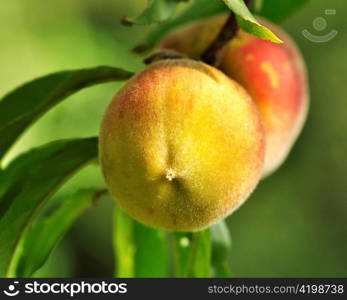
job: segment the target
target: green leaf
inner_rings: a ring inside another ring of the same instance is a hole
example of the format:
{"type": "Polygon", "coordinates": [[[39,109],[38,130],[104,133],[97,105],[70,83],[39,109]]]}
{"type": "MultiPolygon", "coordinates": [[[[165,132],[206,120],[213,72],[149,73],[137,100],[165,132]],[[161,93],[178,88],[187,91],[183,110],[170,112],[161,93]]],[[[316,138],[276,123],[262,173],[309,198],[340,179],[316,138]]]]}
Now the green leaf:
{"type": "Polygon", "coordinates": [[[250,12],[245,4],[243,0],[223,0],[228,7],[234,12],[237,17],[238,24],[243,30],[262,39],[269,40],[276,43],[281,43],[282,41],[273,33],[267,28],[258,23],[257,21],[250,12]]]}
{"type": "Polygon", "coordinates": [[[139,16],[131,18],[126,17],[122,19],[122,23],[126,25],[149,25],[155,23],[161,23],[167,20],[173,16],[175,12],[177,4],[180,2],[185,2],[188,0],[151,0],[146,8],[139,16]]]}
{"type": "Polygon", "coordinates": [[[164,231],[148,227],[143,225],[138,222],[134,221],[134,235],[136,248],[135,255],[135,260],[136,264],[135,269],[135,273],[136,277],[168,277],[168,253],[166,233],[164,231]]]}
{"type": "Polygon", "coordinates": [[[115,277],[167,277],[168,273],[168,259],[167,252],[168,254],[166,235],[164,231],[151,228],[141,224],[130,217],[118,207],[115,210],[114,235],[114,249],[116,261],[116,267],[115,277]]]}
{"type": "Polygon", "coordinates": [[[36,120],[51,108],[59,103],[65,98],[78,91],[86,87],[105,82],[125,80],[132,76],[132,73],[111,67],[102,66],[100,67],[58,72],[31,81],[16,89],[5,96],[0,101],[0,160],[23,131],[36,120]]]}
{"type": "Polygon", "coordinates": [[[61,203],[60,207],[53,212],[49,217],[38,220],[31,225],[25,232],[18,245],[15,255],[16,258],[11,270],[9,272],[9,277],[29,277],[43,265],[56,245],[70,228],[78,217],[88,208],[89,208],[100,195],[100,191],[89,189],[79,191],[61,203]]]}
{"type": "Polygon", "coordinates": [[[219,0],[195,0],[179,15],[173,19],[171,19],[153,29],[146,37],[144,41],[138,46],[133,50],[138,53],[142,53],[149,50],[153,47],[169,32],[175,28],[186,24],[190,22],[206,18],[222,13],[228,12],[229,10],[223,2],[219,0]]]}
{"type": "Polygon", "coordinates": [[[33,218],[38,213],[45,203],[67,179],[85,165],[93,160],[97,157],[97,138],[85,138],[87,139],[64,140],[53,142],[29,151],[21,155],[13,161],[10,164],[2,173],[0,185],[0,266],[0,278],[6,275],[13,260],[13,255],[20,239],[33,218]]]}
{"type": "Polygon", "coordinates": [[[211,227],[212,245],[212,272],[214,277],[230,277],[231,275],[229,264],[229,259],[231,248],[232,242],[231,244],[231,239],[229,231],[225,221],[221,221],[211,227]]]}
{"type": "Polygon", "coordinates": [[[118,277],[130,278],[135,276],[134,262],[135,250],[135,245],[133,236],[134,226],[133,220],[126,215],[121,209],[115,208],[114,219],[114,224],[113,245],[116,265],[115,266],[115,276],[118,277]]]}
{"type": "Polygon", "coordinates": [[[205,230],[192,233],[192,240],[190,252],[190,256],[188,262],[188,277],[210,277],[210,273],[211,253],[212,252],[211,245],[211,234],[210,229],[205,229],[205,230]]]}
{"type": "Polygon", "coordinates": [[[280,0],[282,1],[274,0],[263,0],[260,10],[256,13],[265,18],[271,20],[275,22],[277,22],[286,18],[305,4],[310,0],[280,0]]]}
{"type": "Polygon", "coordinates": [[[174,237],[174,243],[173,247],[175,264],[175,272],[176,277],[195,277],[199,278],[204,277],[209,277],[210,275],[211,254],[212,250],[211,245],[211,234],[210,229],[206,229],[201,231],[195,232],[179,232],[173,233],[174,237]]]}
{"type": "Polygon", "coordinates": [[[173,243],[172,244],[173,257],[174,265],[174,269],[175,277],[179,277],[181,278],[187,276],[187,268],[190,252],[192,237],[192,233],[190,232],[175,232],[170,234],[172,238],[173,243]]]}

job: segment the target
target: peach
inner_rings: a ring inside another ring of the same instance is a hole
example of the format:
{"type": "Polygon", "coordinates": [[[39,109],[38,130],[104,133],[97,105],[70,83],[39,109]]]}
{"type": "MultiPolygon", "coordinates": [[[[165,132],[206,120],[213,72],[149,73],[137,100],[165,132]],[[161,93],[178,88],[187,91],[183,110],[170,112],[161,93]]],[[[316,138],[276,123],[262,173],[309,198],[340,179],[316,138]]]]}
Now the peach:
{"type": "MultiPolygon", "coordinates": [[[[300,53],[293,41],[278,27],[259,18],[260,23],[269,28],[283,40],[284,44],[277,44],[257,38],[240,30],[235,38],[223,49],[218,66],[223,72],[241,84],[249,93],[257,105],[264,125],[266,140],[266,149],[264,169],[264,176],[270,174],[280,166],[287,156],[302,128],[306,117],[308,105],[308,91],[305,66],[300,53]]],[[[220,16],[185,27],[169,34],[158,47],[172,49],[182,52],[193,58],[198,58],[217,35],[225,20],[225,16],[220,16]]]]}
{"type": "Polygon", "coordinates": [[[215,68],[202,63],[188,59],[174,59],[155,62],[134,77],[116,94],[106,111],[101,128],[99,145],[101,166],[108,189],[119,204],[130,216],[147,225],[168,230],[193,231],[205,228],[231,213],[243,203],[258,183],[262,171],[264,156],[264,133],[257,109],[247,92],[237,83],[215,68]]]}

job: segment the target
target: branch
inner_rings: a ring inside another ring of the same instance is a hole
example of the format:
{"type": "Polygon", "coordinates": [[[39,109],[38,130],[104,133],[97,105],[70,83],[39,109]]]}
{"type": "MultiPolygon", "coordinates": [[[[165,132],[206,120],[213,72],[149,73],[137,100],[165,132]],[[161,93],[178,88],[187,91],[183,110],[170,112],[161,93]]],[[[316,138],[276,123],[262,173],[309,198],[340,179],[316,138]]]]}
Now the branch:
{"type": "Polygon", "coordinates": [[[208,64],[213,65],[219,64],[218,63],[218,58],[221,51],[224,47],[235,35],[239,28],[237,23],[235,14],[231,11],[228,18],[217,36],[207,49],[205,50],[201,56],[201,60],[208,64]]]}
{"type": "MultiPolygon", "coordinates": [[[[201,60],[208,64],[213,65],[218,65],[219,61],[219,56],[222,50],[226,45],[236,34],[239,28],[237,23],[235,14],[232,12],[230,12],[229,16],[215,39],[203,53],[201,56],[201,60]]],[[[252,0],[244,0],[246,6],[250,7],[252,3],[252,0]]]]}

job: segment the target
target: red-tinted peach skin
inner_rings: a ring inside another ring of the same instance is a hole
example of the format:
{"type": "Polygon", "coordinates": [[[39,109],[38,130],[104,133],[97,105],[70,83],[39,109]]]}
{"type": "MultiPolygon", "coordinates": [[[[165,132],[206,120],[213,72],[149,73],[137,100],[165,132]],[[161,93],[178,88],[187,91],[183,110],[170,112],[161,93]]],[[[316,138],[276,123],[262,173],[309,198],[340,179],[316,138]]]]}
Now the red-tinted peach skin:
{"type": "MultiPolygon", "coordinates": [[[[308,105],[308,91],[305,66],[300,53],[293,41],[279,27],[260,19],[261,23],[270,29],[282,40],[284,44],[277,44],[257,38],[240,30],[237,35],[224,49],[218,67],[226,74],[240,83],[249,93],[257,105],[261,115],[266,135],[266,151],[264,169],[264,176],[271,173],[279,167],[287,156],[302,128],[306,117],[308,105]]],[[[176,50],[197,59],[216,36],[225,20],[225,16],[219,16],[214,18],[194,24],[178,30],[168,35],[158,47],[176,50]]]]}
{"type": "Polygon", "coordinates": [[[263,167],[265,142],[262,124],[256,107],[247,92],[237,83],[215,68],[203,63],[187,59],[163,60],[152,64],[129,81],[116,95],[110,104],[103,119],[100,136],[100,161],[108,189],[119,204],[130,216],[147,225],[168,230],[191,231],[202,229],[220,220],[240,206],[247,198],[259,181],[263,167]]]}

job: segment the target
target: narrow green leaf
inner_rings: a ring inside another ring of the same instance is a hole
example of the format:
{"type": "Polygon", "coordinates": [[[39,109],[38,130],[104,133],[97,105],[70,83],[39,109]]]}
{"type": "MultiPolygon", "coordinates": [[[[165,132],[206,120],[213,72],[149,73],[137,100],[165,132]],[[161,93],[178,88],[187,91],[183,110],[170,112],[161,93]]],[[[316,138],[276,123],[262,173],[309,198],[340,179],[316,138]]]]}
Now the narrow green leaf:
{"type": "Polygon", "coordinates": [[[174,266],[174,275],[175,277],[179,277],[181,278],[186,276],[187,274],[187,268],[189,257],[191,245],[192,237],[192,233],[190,232],[176,232],[169,234],[172,238],[172,247],[174,266]]]}
{"type": "Polygon", "coordinates": [[[115,258],[116,265],[115,266],[115,276],[118,277],[130,278],[135,277],[135,269],[134,265],[135,261],[135,251],[136,247],[133,235],[134,229],[134,224],[133,220],[129,217],[120,209],[116,206],[114,216],[114,226],[113,243],[115,258]]]}
{"type": "Polygon", "coordinates": [[[205,229],[205,230],[194,232],[175,232],[171,234],[173,239],[172,252],[173,252],[174,268],[175,277],[209,277],[211,274],[211,257],[212,253],[211,238],[211,229],[205,229]]]}
{"type": "Polygon", "coordinates": [[[308,0],[280,0],[282,1],[274,0],[263,0],[263,2],[260,9],[257,13],[257,14],[275,22],[277,22],[286,18],[289,16],[294,12],[304,5],[310,1],[308,0]]]}
{"type": "Polygon", "coordinates": [[[139,15],[135,17],[131,18],[126,17],[122,19],[122,23],[126,25],[149,25],[155,23],[161,23],[167,20],[173,16],[175,12],[177,4],[180,2],[185,2],[188,0],[150,0],[148,5],[144,11],[139,15]]]}
{"type": "Polygon", "coordinates": [[[136,249],[135,254],[135,260],[136,264],[135,269],[135,273],[136,277],[168,277],[168,253],[166,233],[162,230],[151,228],[143,225],[138,222],[134,221],[134,233],[136,249]]]}
{"type": "Polygon", "coordinates": [[[193,233],[191,249],[190,256],[188,262],[188,277],[210,277],[211,259],[211,251],[212,253],[211,244],[211,234],[210,229],[206,229],[201,231],[195,232],[193,233]]]}
{"type": "Polygon", "coordinates": [[[225,221],[221,221],[211,227],[212,245],[212,273],[214,277],[230,277],[231,275],[229,264],[229,259],[231,248],[231,239],[229,231],[225,221]]]}
{"type": "Polygon", "coordinates": [[[111,67],[103,66],[99,67],[54,73],[31,81],[16,89],[5,96],[0,101],[0,160],[24,130],[47,111],[59,103],[65,98],[78,91],[84,88],[104,82],[125,80],[132,76],[132,73],[111,67]]]}
{"type": "Polygon", "coordinates": [[[212,251],[211,244],[211,234],[210,229],[206,229],[201,231],[195,232],[177,232],[173,233],[174,243],[173,242],[174,261],[175,273],[176,277],[210,277],[211,251],[212,251]]]}
{"type": "Polygon", "coordinates": [[[205,229],[205,230],[192,233],[192,239],[190,255],[188,262],[188,277],[199,277],[197,278],[206,277],[210,277],[211,251],[212,253],[211,240],[211,234],[210,229],[205,229]]]}
{"type": "Polygon", "coordinates": [[[16,258],[8,275],[11,277],[29,277],[43,265],[56,245],[70,228],[78,217],[88,208],[89,208],[100,195],[100,191],[89,189],[87,190],[82,190],[77,192],[67,199],[62,202],[59,208],[54,211],[49,217],[38,220],[31,225],[25,232],[18,245],[15,255],[16,258]]]}
{"type": "Polygon", "coordinates": [[[89,162],[97,157],[97,138],[85,138],[87,139],[64,140],[53,142],[27,152],[21,155],[17,158],[3,171],[0,184],[0,264],[0,277],[6,276],[13,259],[13,255],[21,237],[35,215],[42,208],[44,204],[67,179],[89,162]]]}
{"type": "Polygon", "coordinates": [[[141,224],[130,217],[117,206],[115,216],[116,214],[114,233],[114,246],[116,262],[116,277],[167,277],[168,273],[168,261],[167,252],[168,254],[166,235],[164,231],[151,228],[141,224]]]}
{"type": "Polygon", "coordinates": [[[245,31],[260,38],[271,41],[277,43],[283,42],[270,30],[257,22],[257,21],[250,12],[245,4],[243,0],[223,0],[228,7],[234,12],[237,17],[238,23],[240,27],[245,31]]]}
{"type": "Polygon", "coordinates": [[[222,13],[229,11],[225,4],[219,0],[194,0],[181,14],[176,17],[165,22],[159,26],[156,27],[147,35],[142,43],[134,49],[135,52],[140,53],[144,52],[151,49],[153,47],[169,32],[175,28],[186,24],[190,22],[206,18],[222,13]]]}

